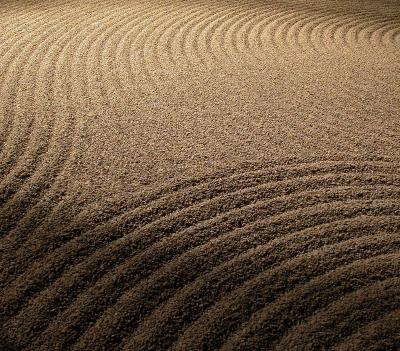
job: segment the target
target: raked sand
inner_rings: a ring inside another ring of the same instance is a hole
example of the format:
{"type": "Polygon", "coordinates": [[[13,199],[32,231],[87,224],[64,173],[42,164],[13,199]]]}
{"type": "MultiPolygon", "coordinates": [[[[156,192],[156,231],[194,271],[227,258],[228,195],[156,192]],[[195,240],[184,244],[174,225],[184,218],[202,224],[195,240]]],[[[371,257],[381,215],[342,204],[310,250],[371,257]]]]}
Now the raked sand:
{"type": "Polygon", "coordinates": [[[395,0],[192,0],[0,0],[0,350],[218,350],[400,350],[400,2],[395,0]]]}

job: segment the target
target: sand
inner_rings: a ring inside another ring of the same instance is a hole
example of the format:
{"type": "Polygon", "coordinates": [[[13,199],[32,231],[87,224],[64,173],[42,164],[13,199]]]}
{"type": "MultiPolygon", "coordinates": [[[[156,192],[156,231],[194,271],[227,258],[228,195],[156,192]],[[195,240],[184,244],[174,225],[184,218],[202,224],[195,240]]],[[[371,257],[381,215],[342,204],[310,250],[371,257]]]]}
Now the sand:
{"type": "Polygon", "coordinates": [[[271,1],[251,0],[0,0],[0,350],[400,350],[400,2],[393,0],[275,0],[271,1]]]}

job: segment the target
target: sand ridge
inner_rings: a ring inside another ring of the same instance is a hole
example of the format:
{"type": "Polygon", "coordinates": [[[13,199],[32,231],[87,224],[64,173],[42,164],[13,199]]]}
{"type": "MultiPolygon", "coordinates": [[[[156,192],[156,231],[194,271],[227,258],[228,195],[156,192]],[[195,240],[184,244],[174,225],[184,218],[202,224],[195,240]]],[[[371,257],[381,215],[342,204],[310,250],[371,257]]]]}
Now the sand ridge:
{"type": "Polygon", "coordinates": [[[0,298],[1,346],[13,350],[320,350],[378,350],[399,348],[400,171],[400,5],[395,1],[192,0],[90,0],[85,2],[72,0],[0,0],[0,298]]]}

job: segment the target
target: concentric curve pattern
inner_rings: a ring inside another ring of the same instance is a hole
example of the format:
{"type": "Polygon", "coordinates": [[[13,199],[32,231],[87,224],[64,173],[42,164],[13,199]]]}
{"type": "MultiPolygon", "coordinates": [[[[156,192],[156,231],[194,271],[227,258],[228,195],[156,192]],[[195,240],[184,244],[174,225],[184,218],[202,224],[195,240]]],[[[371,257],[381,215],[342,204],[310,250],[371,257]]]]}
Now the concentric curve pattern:
{"type": "Polygon", "coordinates": [[[192,0],[0,0],[0,350],[291,350],[400,350],[400,3],[389,0],[192,0]]]}

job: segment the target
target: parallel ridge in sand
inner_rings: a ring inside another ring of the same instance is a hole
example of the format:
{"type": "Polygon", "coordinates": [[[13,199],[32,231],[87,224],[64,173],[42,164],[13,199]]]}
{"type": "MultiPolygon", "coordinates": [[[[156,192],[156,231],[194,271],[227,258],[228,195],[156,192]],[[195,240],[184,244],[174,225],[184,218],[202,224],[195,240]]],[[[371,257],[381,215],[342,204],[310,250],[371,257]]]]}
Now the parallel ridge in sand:
{"type": "Polygon", "coordinates": [[[377,322],[400,307],[399,293],[400,167],[388,161],[354,161],[344,162],[328,161],[251,169],[173,184],[163,189],[148,190],[140,196],[141,204],[109,216],[91,228],[74,229],[83,220],[78,218],[60,233],[39,227],[24,238],[15,236],[19,231],[10,231],[4,242],[21,242],[8,250],[16,252],[12,268],[3,272],[2,281],[9,282],[1,301],[6,330],[15,332],[17,346],[31,348],[112,349],[120,345],[135,350],[162,349],[168,345],[176,349],[198,349],[212,347],[253,349],[274,345],[279,348],[284,348],[306,332],[317,333],[308,342],[316,347],[332,347],[357,331],[355,327],[377,322]],[[363,316],[356,326],[353,321],[355,311],[363,316]],[[371,300],[382,304],[371,310],[371,300]],[[327,314],[330,328],[322,322],[327,314]]]}
{"type": "Polygon", "coordinates": [[[400,349],[400,103],[400,5],[397,1],[293,0],[160,0],[154,1],[96,0],[0,0],[0,306],[1,320],[0,349],[23,350],[365,350],[400,349]]]}

